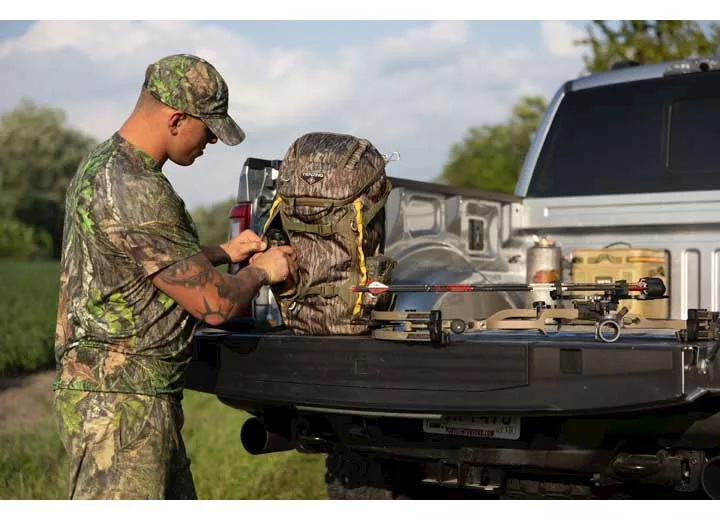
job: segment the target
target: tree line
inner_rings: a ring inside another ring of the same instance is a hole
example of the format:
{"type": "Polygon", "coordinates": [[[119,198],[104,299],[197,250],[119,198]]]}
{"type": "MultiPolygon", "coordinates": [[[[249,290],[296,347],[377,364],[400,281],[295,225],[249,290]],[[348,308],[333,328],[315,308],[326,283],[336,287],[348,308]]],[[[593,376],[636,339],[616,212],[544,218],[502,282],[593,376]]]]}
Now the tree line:
{"type": "MultiPolygon", "coordinates": [[[[82,159],[97,143],[93,138],[67,126],[64,111],[25,101],[0,117],[0,258],[9,257],[18,259],[59,258],[61,251],[65,191],[68,183],[82,159]]],[[[683,58],[716,55],[720,49],[720,24],[692,21],[592,21],[585,26],[585,36],[573,43],[584,48],[583,60],[586,73],[604,72],[619,63],[648,64],[683,58]]],[[[486,124],[469,129],[463,139],[451,147],[448,160],[437,182],[498,192],[512,193],[532,138],[547,107],[547,101],[541,96],[527,96],[517,101],[506,120],[497,124],[486,124]]],[[[202,242],[218,243],[227,239],[227,214],[234,201],[230,199],[192,211],[202,242]]]]}

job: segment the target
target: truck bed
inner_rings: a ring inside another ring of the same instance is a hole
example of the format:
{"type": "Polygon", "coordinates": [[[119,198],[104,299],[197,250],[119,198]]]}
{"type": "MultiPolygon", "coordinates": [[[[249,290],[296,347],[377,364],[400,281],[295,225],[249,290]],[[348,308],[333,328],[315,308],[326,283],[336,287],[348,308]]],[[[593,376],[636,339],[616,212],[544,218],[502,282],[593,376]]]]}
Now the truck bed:
{"type": "Polygon", "coordinates": [[[286,331],[234,331],[204,328],[196,333],[192,346],[192,359],[186,375],[186,388],[218,395],[252,411],[275,407],[393,416],[434,417],[451,413],[508,413],[528,415],[596,414],[671,407],[719,391],[718,376],[711,342],[684,344],[673,337],[654,334],[625,335],[615,344],[596,342],[591,335],[563,332],[551,336],[522,331],[485,332],[452,336],[449,346],[376,340],[369,337],[296,336],[286,331]]]}

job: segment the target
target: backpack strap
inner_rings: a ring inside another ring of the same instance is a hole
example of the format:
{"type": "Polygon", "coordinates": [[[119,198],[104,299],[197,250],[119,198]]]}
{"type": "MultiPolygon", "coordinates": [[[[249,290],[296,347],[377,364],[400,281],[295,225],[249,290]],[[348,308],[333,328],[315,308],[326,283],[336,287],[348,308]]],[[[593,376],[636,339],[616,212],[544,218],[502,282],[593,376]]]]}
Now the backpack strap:
{"type": "Polygon", "coordinates": [[[340,294],[340,290],[338,286],[333,284],[322,284],[311,288],[304,287],[300,288],[296,294],[292,299],[295,300],[295,299],[300,300],[304,297],[310,295],[318,295],[327,298],[339,295],[340,294]]]}
{"type": "Polygon", "coordinates": [[[374,219],[377,214],[384,206],[391,190],[392,189],[392,185],[390,181],[386,180],[385,192],[378,201],[374,204],[364,213],[363,218],[363,224],[366,228],[370,222],[374,219]]]}
{"type": "MultiPolygon", "coordinates": [[[[362,203],[360,199],[357,199],[352,203],[355,210],[356,224],[358,236],[358,257],[359,265],[358,265],[361,275],[358,285],[364,285],[367,280],[367,272],[363,247],[364,222],[362,210],[362,203]]],[[[361,306],[363,298],[363,293],[358,293],[353,310],[353,315],[358,315],[361,310],[361,306]]],[[[352,290],[349,286],[346,290],[352,290]]]]}
{"type": "Polygon", "coordinates": [[[348,147],[346,153],[341,160],[337,163],[336,171],[343,170],[348,164],[351,158],[359,151],[359,157],[363,154],[369,145],[369,141],[362,139],[357,139],[353,146],[348,147]]]}
{"type": "MultiPolygon", "coordinates": [[[[290,232],[299,232],[315,234],[324,237],[330,236],[339,233],[350,232],[353,228],[352,219],[348,218],[349,212],[345,213],[337,222],[325,224],[316,224],[297,221],[291,221],[283,211],[280,214],[284,230],[290,232]]],[[[334,207],[334,201],[328,202],[325,198],[318,201],[318,204],[327,201],[326,207],[334,207]]]]}
{"type": "Polygon", "coordinates": [[[282,224],[285,231],[301,232],[315,234],[324,237],[330,236],[339,232],[345,231],[349,227],[346,223],[346,218],[336,223],[328,224],[313,224],[301,222],[291,222],[285,217],[284,213],[281,213],[282,224]]]}
{"type": "Polygon", "coordinates": [[[280,203],[282,202],[282,198],[278,195],[274,199],[269,211],[267,219],[263,227],[263,233],[267,232],[268,228],[270,224],[274,219],[278,212],[280,203]]]}

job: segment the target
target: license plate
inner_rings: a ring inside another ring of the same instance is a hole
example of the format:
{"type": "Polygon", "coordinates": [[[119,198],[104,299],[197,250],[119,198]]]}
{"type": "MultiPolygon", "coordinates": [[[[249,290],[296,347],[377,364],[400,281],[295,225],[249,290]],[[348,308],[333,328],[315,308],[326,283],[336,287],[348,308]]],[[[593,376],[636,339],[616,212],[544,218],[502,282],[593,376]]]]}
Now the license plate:
{"type": "Polygon", "coordinates": [[[460,415],[451,415],[436,419],[425,419],[423,423],[423,430],[428,433],[495,439],[517,440],[520,435],[520,417],[512,416],[482,416],[460,415]]]}

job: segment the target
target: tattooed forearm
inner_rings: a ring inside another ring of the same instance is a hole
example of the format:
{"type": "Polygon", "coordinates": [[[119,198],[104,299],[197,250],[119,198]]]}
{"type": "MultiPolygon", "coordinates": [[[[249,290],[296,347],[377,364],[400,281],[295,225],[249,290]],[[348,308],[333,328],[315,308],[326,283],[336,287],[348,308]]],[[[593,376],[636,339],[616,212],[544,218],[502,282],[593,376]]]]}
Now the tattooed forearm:
{"type": "Polygon", "coordinates": [[[219,246],[202,246],[201,249],[203,253],[208,259],[213,266],[218,266],[224,264],[231,263],[231,259],[229,255],[219,246]]]}
{"type": "Polygon", "coordinates": [[[248,266],[233,276],[229,275],[225,277],[225,280],[230,282],[218,286],[218,293],[220,297],[235,302],[240,306],[248,306],[259,289],[266,282],[266,276],[263,270],[252,266],[248,266]]]}
{"type": "Polygon", "coordinates": [[[250,266],[243,269],[236,275],[225,275],[216,284],[217,292],[219,297],[217,302],[214,306],[204,297],[204,309],[199,318],[208,323],[220,323],[225,322],[235,317],[242,311],[250,306],[253,299],[262,285],[266,282],[266,273],[261,269],[250,266]]]}
{"type": "Polygon", "coordinates": [[[177,262],[169,266],[158,274],[159,278],[168,285],[189,288],[201,287],[211,282],[215,274],[214,269],[205,263],[205,265],[194,260],[197,257],[193,257],[177,262]]]}
{"type": "Polygon", "coordinates": [[[222,310],[219,304],[211,305],[207,298],[203,296],[204,309],[200,312],[199,319],[209,324],[218,325],[228,320],[227,312],[222,310]]]}
{"type": "Polygon", "coordinates": [[[211,326],[217,326],[239,315],[244,310],[248,308],[261,286],[267,282],[267,276],[264,270],[258,267],[250,266],[243,269],[236,275],[222,274],[213,267],[204,254],[199,254],[174,264],[159,272],[153,279],[154,284],[195,317],[204,321],[211,326]]]}

